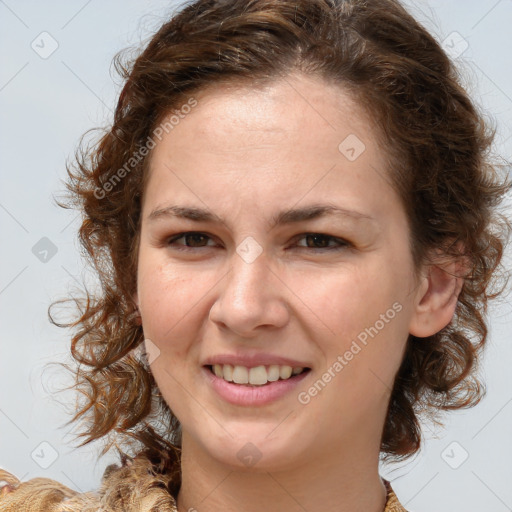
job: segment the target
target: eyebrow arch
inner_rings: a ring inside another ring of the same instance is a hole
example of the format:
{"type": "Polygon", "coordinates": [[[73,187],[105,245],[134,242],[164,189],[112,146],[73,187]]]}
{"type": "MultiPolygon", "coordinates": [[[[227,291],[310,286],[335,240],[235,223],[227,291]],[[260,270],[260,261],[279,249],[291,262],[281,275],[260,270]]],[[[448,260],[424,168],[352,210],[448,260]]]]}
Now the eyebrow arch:
{"type": "MultiPolygon", "coordinates": [[[[359,221],[363,219],[374,221],[375,218],[357,211],[351,210],[328,204],[314,204],[307,207],[285,210],[272,217],[270,224],[271,228],[280,225],[292,224],[328,216],[338,216],[349,217],[359,221]]],[[[195,207],[170,205],[163,208],[155,209],[148,215],[147,220],[152,221],[160,218],[169,217],[176,217],[190,220],[198,222],[215,223],[225,224],[222,218],[207,209],[195,207]]]]}

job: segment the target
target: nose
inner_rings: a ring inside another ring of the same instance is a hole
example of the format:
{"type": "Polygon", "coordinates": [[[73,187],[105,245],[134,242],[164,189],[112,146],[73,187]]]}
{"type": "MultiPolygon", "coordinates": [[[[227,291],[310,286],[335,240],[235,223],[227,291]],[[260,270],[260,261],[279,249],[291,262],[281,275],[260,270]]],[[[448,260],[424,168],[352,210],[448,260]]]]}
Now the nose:
{"type": "Polygon", "coordinates": [[[210,319],[225,330],[229,330],[241,337],[251,338],[260,335],[263,330],[282,328],[289,321],[289,310],[286,299],[291,293],[277,272],[272,270],[269,261],[264,252],[251,262],[244,260],[238,253],[234,252],[230,269],[219,284],[220,292],[210,310],[210,319]]]}

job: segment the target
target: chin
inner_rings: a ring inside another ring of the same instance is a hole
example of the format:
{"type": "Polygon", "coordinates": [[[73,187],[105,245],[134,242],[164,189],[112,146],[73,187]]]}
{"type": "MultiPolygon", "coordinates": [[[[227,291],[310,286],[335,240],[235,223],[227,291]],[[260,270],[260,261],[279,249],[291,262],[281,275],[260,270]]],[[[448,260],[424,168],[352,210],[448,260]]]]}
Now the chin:
{"type": "Polygon", "coordinates": [[[270,434],[271,430],[268,426],[256,428],[247,425],[245,429],[239,428],[245,434],[232,437],[223,430],[220,439],[213,440],[210,434],[204,446],[216,461],[229,467],[234,471],[261,472],[272,472],[289,470],[298,466],[301,457],[309,451],[297,445],[296,436],[290,435],[283,430],[279,436],[270,434]]]}

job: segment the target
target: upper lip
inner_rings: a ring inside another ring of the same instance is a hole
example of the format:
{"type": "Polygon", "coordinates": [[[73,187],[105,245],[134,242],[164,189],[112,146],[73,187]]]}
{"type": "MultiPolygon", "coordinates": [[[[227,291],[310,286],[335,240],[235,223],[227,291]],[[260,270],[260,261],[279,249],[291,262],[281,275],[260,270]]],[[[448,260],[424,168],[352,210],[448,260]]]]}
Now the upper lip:
{"type": "Polygon", "coordinates": [[[244,366],[250,368],[263,365],[267,366],[274,365],[308,368],[311,367],[306,363],[302,362],[286,357],[265,353],[259,353],[257,354],[247,354],[243,355],[239,354],[221,354],[207,358],[203,363],[204,366],[217,364],[222,365],[227,364],[235,366],[244,366]]]}

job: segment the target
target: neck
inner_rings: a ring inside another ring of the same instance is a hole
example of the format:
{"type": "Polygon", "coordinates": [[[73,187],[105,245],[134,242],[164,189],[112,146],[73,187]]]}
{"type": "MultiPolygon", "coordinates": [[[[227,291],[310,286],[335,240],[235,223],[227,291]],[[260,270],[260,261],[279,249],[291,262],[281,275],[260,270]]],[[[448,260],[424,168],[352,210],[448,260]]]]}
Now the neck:
{"type": "Polygon", "coordinates": [[[285,510],[292,512],[303,512],[310,509],[319,512],[383,512],[386,501],[386,489],[378,473],[378,448],[372,456],[365,457],[361,455],[368,452],[368,446],[357,446],[357,442],[352,442],[349,448],[332,450],[328,457],[316,459],[309,455],[295,467],[280,471],[270,471],[229,467],[213,459],[195,443],[184,434],[182,445],[182,482],[177,501],[178,512],[217,512],[221,510],[228,512],[262,512],[281,512],[285,510]]]}

